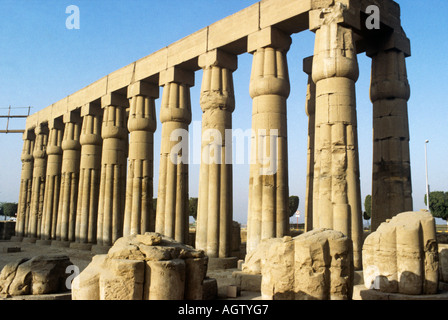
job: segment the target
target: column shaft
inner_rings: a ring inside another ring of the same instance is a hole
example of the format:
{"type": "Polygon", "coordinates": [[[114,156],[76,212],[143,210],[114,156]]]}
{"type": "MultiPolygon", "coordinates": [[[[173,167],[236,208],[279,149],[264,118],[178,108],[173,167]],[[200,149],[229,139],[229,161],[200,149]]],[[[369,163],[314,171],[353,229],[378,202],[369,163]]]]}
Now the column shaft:
{"type": "MultiPolygon", "coordinates": [[[[353,244],[355,268],[361,268],[362,225],[359,172],[356,108],[355,83],[358,78],[359,73],[357,61],[357,54],[353,38],[353,31],[338,24],[331,19],[324,19],[324,22],[316,32],[315,54],[313,60],[312,77],[316,85],[315,152],[314,183],[313,228],[328,228],[340,231],[352,239],[353,244]]],[[[330,15],[337,13],[328,11],[330,15]]]]}
{"type": "Polygon", "coordinates": [[[373,165],[372,188],[372,213],[371,228],[374,232],[381,223],[401,212],[412,211],[413,206],[412,201],[411,169],[410,165],[409,142],[410,138],[409,133],[407,102],[410,96],[410,90],[407,75],[404,52],[393,49],[386,51],[379,51],[372,58],[371,99],[373,103],[373,165]]]}
{"type": "Polygon", "coordinates": [[[98,206],[101,169],[101,162],[102,140],[101,133],[102,119],[100,106],[90,104],[84,106],[81,111],[81,115],[83,118],[80,140],[81,148],[80,171],[78,194],[76,225],[76,242],[83,243],[96,243],[98,206]]]}
{"type": "Polygon", "coordinates": [[[305,110],[308,117],[308,134],[307,157],[307,167],[306,186],[305,209],[305,231],[311,231],[313,228],[313,217],[314,175],[315,151],[315,114],[316,92],[316,86],[312,78],[312,57],[304,58],[304,70],[308,75],[307,94],[306,99],[305,110]]]}
{"type": "Polygon", "coordinates": [[[63,156],[61,174],[61,189],[57,228],[57,240],[75,242],[76,215],[79,183],[80,147],[80,132],[81,126],[79,116],[74,119],[67,119],[72,117],[70,115],[68,118],[64,117],[65,126],[62,144],[63,156]]]}
{"type": "Polygon", "coordinates": [[[35,130],[36,137],[33,154],[34,161],[32,189],[30,209],[30,216],[28,221],[27,236],[32,238],[36,238],[40,237],[40,233],[43,211],[43,207],[45,187],[46,167],[46,150],[48,139],[48,128],[46,124],[39,124],[35,130]]]}
{"type": "Polygon", "coordinates": [[[63,126],[62,121],[57,120],[53,120],[50,127],[49,135],[49,139],[47,147],[47,158],[46,181],[44,202],[43,221],[41,231],[41,240],[47,240],[54,239],[56,232],[59,199],[59,195],[61,178],[62,154],[62,148],[63,126]]]}
{"type": "Polygon", "coordinates": [[[156,217],[156,231],[174,239],[177,241],[185,243],[188,236],[188,221],[189,217],[188,208],[188,128],[191,121],[191,112],[190,91],[189,87],[194,84],[194,74],[178,68],[172,68],[161,74],[161,79],[160,84],[164,86],[163,91],[160,119],[162,123],[162,134],[160,163],[159,186],[156,217]]]}
{"type": "Polygon", "coordinates": [[[199,193],[196,232],[196,248],[204,250],[209,257],[216,258],[230,257],[230,239],[233,216],[232,185],[232,141],[226,141],[226,130],[232,130],[232,113],[235,107],[232,71],[236,70],[237,58],[216,50],[199,57],[199,64],[203,71],[203,75],[200,104],[203,112],[202,119],[202,136],[199,193]]]}
{"type": "Polygon", "coordinates": [[[33,176],[33,160],[34,138],[35,140],[34,133],[27,131],[25,135],[22,153],[21,157],[22,165],[21,179],[19,195],[18,209],[16,227],[16,236],[21,237],[25,236],[26,230],[27,222],[29,218],[32,186],[33,176]]]}
{"type": "Polygon", "coordinates": [[[124,235],[137,234],[142,234],[155,231],[155,213],[153,209],[153,161],[154,155],[153,138],[156,127],[155,99],[158,97],[159,87],[154,85],[150,85],[146,83],[139,82],[132,85],[128,88],[128,98],[130,98],[130,110],[128,122],[128,128],[130,133],[129,154],[129,161],[127,182],[124,227],[124,235]]]}
{"type": "Polygon", "coordinates": [[[97,236],[97,245],[111,246],[116,240],[122,236],[123,230],[123,221],[125,198],[127,143],[126,112],[125,106],[128,104],[123,97],[116,95],[109,95],[104,98],[102,102],[104,110],[102,130],[103,145],[102,150],[101,175],[98,213],[97,236]]]}
{"type": "MultiPolygon", "coordinates": [[[[251,154],[249,192],[248,232],[247,237],[247,249],[249,253],[255,249],[261,240],[276,237],[282,237],[289,234],[289,208],[287,135],[286,103],[290,90],[286,53],[291,42],[290,37],[272,29],[269,34],[270,39],[283,39],[283,46],[269,44],[265,46],[257,48],[253,55],[253,62],[250,86],[250,93],[253,100],[251,154]]],[[[249,38],[249,47],[251,47],[251,38],[249,38]]]]}

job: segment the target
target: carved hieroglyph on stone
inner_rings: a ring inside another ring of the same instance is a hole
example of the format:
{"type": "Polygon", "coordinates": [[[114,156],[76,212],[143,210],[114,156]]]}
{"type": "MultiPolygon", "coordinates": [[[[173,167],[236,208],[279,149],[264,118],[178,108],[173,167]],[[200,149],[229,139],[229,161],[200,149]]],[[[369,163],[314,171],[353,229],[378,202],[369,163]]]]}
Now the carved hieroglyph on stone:
{"type": "Polygon", "coordinates": [[[366,288],[379,290],[383,292],[417,295],[424,294],[437,294],[439,266],[435,224],[433,216],[426,211],[408,212],[399,214],[387,222],[382,223],[377,230],[368,236],[365,240],[363,248],[363,269],[364,281],[366,288]]]}
{"type": "Polygon", "coordinates": [[[202,284],[206,274],[208,259],[202,250],[197,250],[155,233],[147,233],[143,235],[132,235],[123,237],[117,240],[107,255],[96,255],[90,264],[74,280],[72,284],[72,300],[201,300],[203,292],[202,284]]]}
{"type": "Polygon", "coordinates": [[[261,294],[263,299],[286,300],[346,300],[351,299],[353,282],[353,268],[352,241],[341,232],[327,229],[315,229],[294,238],[288,237],[263,240],[259,245],[256,250],[249,254],[243,267],[243,272],[250,274],[262,274],[261,294]]]}

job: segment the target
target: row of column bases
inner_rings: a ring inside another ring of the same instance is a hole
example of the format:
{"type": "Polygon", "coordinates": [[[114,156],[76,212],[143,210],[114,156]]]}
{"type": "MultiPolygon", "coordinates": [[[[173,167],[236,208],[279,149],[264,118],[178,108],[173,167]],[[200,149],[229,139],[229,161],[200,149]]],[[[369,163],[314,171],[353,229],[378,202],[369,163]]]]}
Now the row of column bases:
{"type": "MultiPolygon", "coordinates": [[[[57,119],[39,125],[25,134],[22,158],[23,165],[16,236],[110,246],[121,236],[155,231],[185,243],[188,235],[188,164],[182,161],[186,148],[176,149],[177,141],[172,141],[171,134],[178,129],[187,130],[191,121],[190,87],[194,85],[194,72],[174,67],[160,74],[158,85],[138,81],[128,87],[127,98],[115,93],[104,96],[100,105],[90,103],[57,119]],[[157,210],[153,210],[153,134],[156,129],[155,101],[161,85],[163,89],[160,115],[162,134],[157,210]]],[[[361,268],[362,220],[359,174],[355,86],[358,76],[357,52],[352,30],[333,21],[316,30],[315,55],[304,60],[304,70],[309,76],[306,110],[309,120],[308,164],[306,204],[306,229],[329,228],[342,231],[353,240],[355,267],[361,268]]],[[[273,28],[268,28],[248,37],[248,51],[254,55],[249,94],[253,100],[252,126],[253,130],[249,188],[247,251],[252,252],[262,239],[286,236],[289,232],[288,197],[287,104],[290,88],[286,55],[291,43],[290,37],[273,28]],[[254,159],[261,153],[277,153],[276,170],[262,171],[264,164],[254,159]],[[257,134],[261,128],[264,135],[257,134]]],[[[235,104],[232,75],[237,68],[237,56],[216,49],[199,57],[199,66],[204,70],[200,102],[203,113],[201,130],[216,129],[221,133],[222,140],[203,137],[196,238],[196,248],[205,250],[209,257],[229,258],[232,215],[232,164],[225,160],[231,158],[231,141],[225,141],[225,129],[232,129],[232,114],[235,104]]],[[[409,94],[404,53],[394,48],[371,54],[373,60],[371,90],[373,105],[373,152],[372,229],[395,214],[412,209],[407,108],[409,94]]]]}

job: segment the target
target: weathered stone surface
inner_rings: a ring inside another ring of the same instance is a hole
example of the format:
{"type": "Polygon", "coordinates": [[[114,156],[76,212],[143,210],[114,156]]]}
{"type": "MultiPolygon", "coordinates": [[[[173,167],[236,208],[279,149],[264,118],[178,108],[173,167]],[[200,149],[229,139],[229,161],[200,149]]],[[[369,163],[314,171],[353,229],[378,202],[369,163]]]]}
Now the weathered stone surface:
{"type": "Polygon", "coordinates": [[[243,267],[243,271],[251,274],[262,273],[261,291],[263,299],[296,300],[321,299],[328,300],[351,299],[353,280],[353,261],[352,242],[342,232],[326,229],[317,229],[293,238],[289,237],[271,239],[262,241],[257,249],[248,257],[248,261],[243,267]]]}
{"type": "Polygon", "coordinates": [[[107,255],[97,255],[83,272],[75,278],[72,293],[72,300],[169,300],[180,299],[197,300],[203,298],[203,282],[206,274],[208,259],[202,251],[180,243],[156,233],[147,233],[143,235],[131,235],[118,239],[107,255]]]}
{"type": "Polygon", "coordinates": [[[363,258],[364,282],[367,289],[376,289],[383,292],[418,295],[423,294],[436,294],[438,285],[439,260],[434,219],[430,213],[423,210],[419,212],[407,212],[399,214],[387,222],[382,223],[377,230],[366,238],[363,248],[363,258]]]}
{"type": "Polygon", "coordinates": [[[439,281],[443,282],[448,283],[448,245],[446,244],[440,244],[439,242],[438,246],[439,252],[439,281]]]}
{"type": "Polygon", "coordinates": [[[26,258],[22,258],[16,262],[6,265],[0,274],[0,295],[5,296],[34,295],[38,295],[63,292],[67,291],[66,280],[69,275],[66,271],[68,266],[72,265],[68,256],[62,255],[56,255],[54,256],[37,256],[30,259],[26,258]]]}

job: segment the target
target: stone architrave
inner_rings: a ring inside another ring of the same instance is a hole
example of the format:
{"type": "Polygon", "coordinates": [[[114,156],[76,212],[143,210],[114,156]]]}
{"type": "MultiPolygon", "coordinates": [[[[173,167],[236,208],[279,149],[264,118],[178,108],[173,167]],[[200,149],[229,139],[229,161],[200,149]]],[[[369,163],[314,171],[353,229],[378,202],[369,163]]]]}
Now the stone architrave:
{"type": "Polygon", "coordinates": [[[45,189],[46,167],[46,151],[48,140],[48,127],[46,123],[38,125],[35,129],[35,135],[36,135],[33,153],[34,162],[33,173],[33,178],[29,220],[28,225],[27,237],[32,238],[39,238],[43,212],[43,206],[45,189]]]}
{"type": "Polygon", "coordinates": [[[56,240],[75,242],[76,216],[76,207],[78,198],[79,178],[80,156],[80,150],[81,148],[80,141],[81,121],[79,113],[72,113],[65,114],[63,119],[65,124],[64,135],[62,143],[63,156],[62,157],[61,182],[61,186],[58,217],[56,235],[56,240]]]}
{"type": "Polygon", "coordinates": [[[24,140],[22,153],[21,157],[22,165],[21,179],[19,197],[17,218],[16,227],[16,236],[20,238],[25,237],[27,230],[26,228],[29,217],[32,187],[33,175],[33,156],[34,142],[35,136],[33,131],[27,130],[24,134],[24,140]]]}
{"type": "Polygon", "coordinates": [[[203,112],[202,119],[202,133],[200,174],[196,237],[196,248],[204,250],[210,258],[225,258],[230,256],[231,251],[230,240],[233,216],[232,185],[232,141],[226,141],[226,130],[232,130],[232,113],[235,107],[235,102],[232,73],[237,69],[237,57],[218,50],[214,50],[199,57],[199,65],[203,70],[203,75],[200,104],[203,112]]]}
{"type": "Polygon", "coordinates": [[[288,176],[287,129],[286,101],[290,92],[290,88],[286,54],[291,43],[291,38],[274,28],[269,27],[248,36],[248,52],[253,53],[253,61],[250,85],[250,94],[253,100],[249,193],[248,214],[247,249],[248,253],[255,249],[261,240],[276,237],[283,237],[289,233],[288,176]]]}
{"type": "Polygon", "coordinates": [[[146,232],[155,231],[155,213],[153,207],[153,179],[154,145],[154,134],[157,125],[156,120],[155,101],[159,96],[159,86],[153,84],[142,82],[136,82],[128,87],[128,99],[130,99],[130,109],[128,123],[128,129],[130,133],[129,150],[129,158],[124,223],[124,228],[123,233],[125,236],[133,234],[143,234],[146,232]]]}
{"type": "Polygon", "coordinates": [[[313,228],[328,228],[342,232],[352,239],[353,243],[354,265],[356,269],[361,269],[362,223],[362,218],[360,188],[355,86],[359,73],[353,30],[339,23],[343,21],[347,8],[339,2],[332,7],[318,11],[318,16],[310,12],[310,25],[314,26],[316,35],[312,72],[312,77],[316,87],[315,122],[315,147],[313,223],[313,228]]]}
{"type": "Polygon", "coordinates": [[[49,138],[47,148],[47,159],[46,180],[43,217],[41,232],[41,239],[46,240],[55,239],[57,221],[61,178],[62,156],[62,142],[64,127],[61,119],[55,119],[49,123],[49,138]]]}
{"type": "MultiPolygon", "coordinates": [[[[412,211],[413,206],[412,199],[411,173],[409,144],[410,140],[408,118],[407,102],[410,96],[410,87],[408,82],[405,58],[410,54],[403,51],[395,46],[391,48],[378,49],[368,53],[372,60],[372,76],[370,93],[373,106],[373,164],[372,187],[372,231],[376,230],[381,223],[401,212],[412,211]]],[[[407,40],[404,34],[397,35],[393,33],[392,38],[398,36],[407,40]]]]}
{"type": "Polygon", "coordinates": [[[160,73],[160,84],[163,88],[163,92],[160,115],[160,120],[162,124],[162,135],[160,161],[159,182],[156,218],[156,232],[163,234],[185,244],[188,234],[188,222],[189,216],[188,207],[188,128],[191,121],[191,110],[190,87],[194,85],[194,73],[180,68],[172,68],[160,73]]]}
{"type": "Polygon", "coordinates": [[[308,76],[307,92],[306,99],[305,110],[308,117],[308,136],[307,159],[306,193],[305,202],[305,231],[311,231],[313,228],[313,218],[314,174],[315,141],[315,118],[316,86],[312,78],[312,70],[313,56],[305,58],[303,62],[303,70],[308,76]]]}
{"type": "Polygon", "coordinates": [[[101,162],[102,140],[101,133],[102,121],[101,106],[90,103],[85,105],[81,109],[82,125],[80,137],[81,150],[80,169],[76,223],[75,234],[75,241],[79,243],[96,243],[97,218],[98,214],[99,189],[101,170],[101,162]]]}
{"type": "Polygon", "coordinates": [[[102,132],[103,144],[102,149],[101,172],[97,228],[97,245],[104,246],[111,246],[116,240],[122,236],[123,228],[123,222],[126,188],[126,172],[127,142],[126,109],[128,102],[125,97],[115,93],[112,93],[102,97],[101,101],[104,112],[102,123],[102,132]]]}

